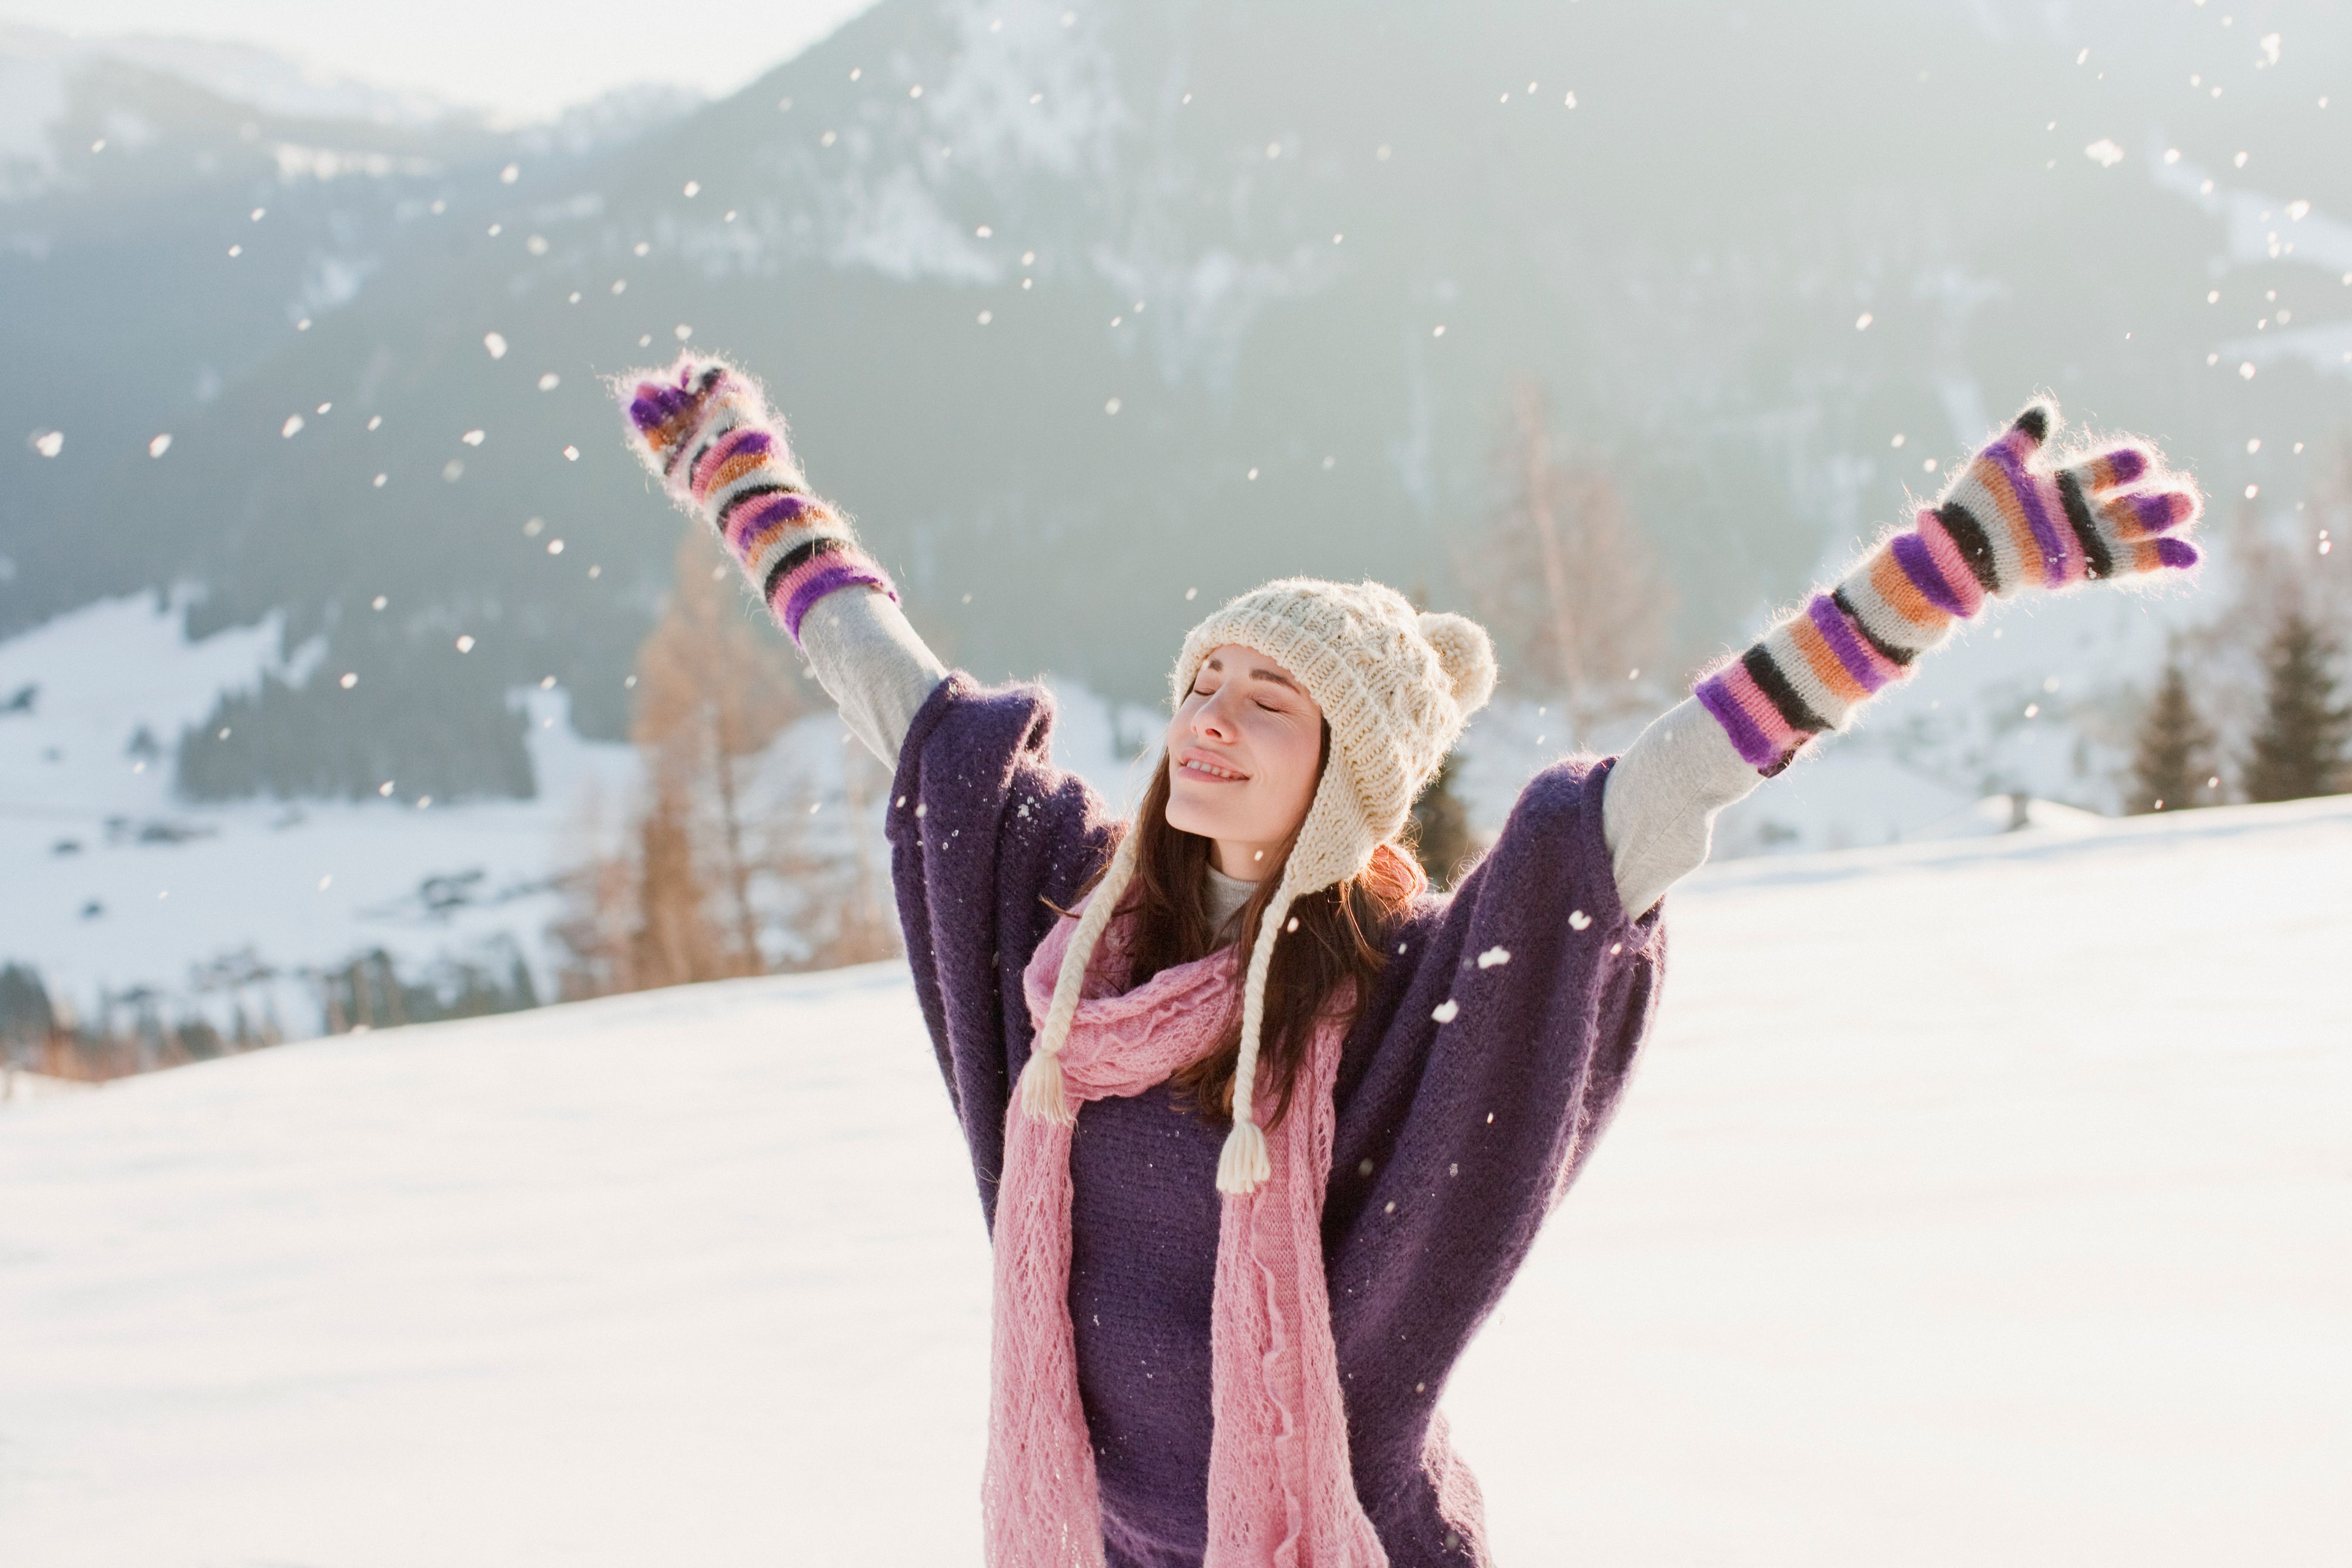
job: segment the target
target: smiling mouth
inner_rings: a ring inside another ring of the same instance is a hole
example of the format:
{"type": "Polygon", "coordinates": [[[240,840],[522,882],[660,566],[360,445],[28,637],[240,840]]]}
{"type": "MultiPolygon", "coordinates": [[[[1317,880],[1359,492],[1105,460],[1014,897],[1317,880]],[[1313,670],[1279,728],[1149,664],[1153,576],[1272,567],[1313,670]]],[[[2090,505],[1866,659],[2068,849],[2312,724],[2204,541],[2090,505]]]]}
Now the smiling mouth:
{"type": "Polygon", "coordinates": [[[1247,776],[1220,768],[1194,760],[1188,760],[1179,765],[1179,770],[1198,779],[1214,781],[1245,781],[1247,776]]]}

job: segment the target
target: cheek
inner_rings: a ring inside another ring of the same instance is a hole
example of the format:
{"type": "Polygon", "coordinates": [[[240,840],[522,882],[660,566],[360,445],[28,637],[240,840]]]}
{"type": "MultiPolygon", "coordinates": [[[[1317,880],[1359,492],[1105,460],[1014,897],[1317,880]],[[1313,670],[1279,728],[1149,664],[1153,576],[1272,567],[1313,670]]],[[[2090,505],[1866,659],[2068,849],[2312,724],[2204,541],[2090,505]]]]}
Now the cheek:
{"type": "Polygon", "coordinates": [[[1303,800],[1313,788],[1320,742],[1319,728],[1302,727],[1294,721],[1284,726],[1277,745],[1286,788],[1303,800]]]}

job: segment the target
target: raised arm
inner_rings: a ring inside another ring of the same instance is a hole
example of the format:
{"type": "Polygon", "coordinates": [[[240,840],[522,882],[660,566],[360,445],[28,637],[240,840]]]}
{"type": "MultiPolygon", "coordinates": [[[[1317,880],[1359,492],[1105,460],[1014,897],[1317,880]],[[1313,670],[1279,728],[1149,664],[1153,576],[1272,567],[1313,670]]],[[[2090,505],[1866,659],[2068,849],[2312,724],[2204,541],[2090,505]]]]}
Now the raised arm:
{"type": "Polygon", "coordinates": [[[709,526],[785,632],[803,653],[853,732],[886,764],[894,766],[912,716],[948,670],[907,622],[889,575],[858,544],[846,518],[810,491],[788,445],[784,422],[769,411],[756,380],[719,360],[686,354],[667,372],[645,371],[620,378],[635,452],[677,505],[709,526]]]}
{"type": "Polygon", "coordinates": [[[1607,780],[1603,812],[1615,876],[1625,908],[1643,912],[1707,855],[1717,813],[1786,768],[1819,734],[1843,729],[1871,696],[1909,675],[1917,659],[1948,641],[1957,622],[1979,615],[1989,600],[2032,591],[2064,591],[2095,580],[2128,579],[2196,564],[2198,550],[2182,537],[2202,512],[2194,479],[2168,470],[2155,448],[2136,439],[2052,459],[2043,451],[2061,425],[2055,403],[2038,400],[1958,473],[1935,506],[1921,510],[1911,527],[1881,538],[1843,578],[1697,683],[1693,695],[1650,726],[1625,752],[1607,780]]]}

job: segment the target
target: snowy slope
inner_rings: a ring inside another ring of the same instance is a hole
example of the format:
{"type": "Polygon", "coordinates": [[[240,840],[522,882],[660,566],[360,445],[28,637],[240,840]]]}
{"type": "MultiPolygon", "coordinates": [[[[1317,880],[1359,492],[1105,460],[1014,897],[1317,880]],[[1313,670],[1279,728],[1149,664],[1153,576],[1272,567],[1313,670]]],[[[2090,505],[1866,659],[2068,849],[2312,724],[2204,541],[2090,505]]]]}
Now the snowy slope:
{"type": "MultiPolygon", "coordinates": [[[[1662,1032],[1618,1124],[1446,1394],[1459,1439],[1484,1482],[1504,1563],[1828,1564],[2335,1563],[2352,1531],[2352,998],[2337,981],[2352,923],[2352,799],[2140,821],[2082,837],[2038,834],[1717,867],[1676,897],[1662,1032]]],[[[881,965],[291,1046],[0,1111],[0,1560],[60,1568],[299,1563],[314,1566],[974,1562],[987,1341],[987,1259],[970,1176],[902,969],[881,965]]]]}

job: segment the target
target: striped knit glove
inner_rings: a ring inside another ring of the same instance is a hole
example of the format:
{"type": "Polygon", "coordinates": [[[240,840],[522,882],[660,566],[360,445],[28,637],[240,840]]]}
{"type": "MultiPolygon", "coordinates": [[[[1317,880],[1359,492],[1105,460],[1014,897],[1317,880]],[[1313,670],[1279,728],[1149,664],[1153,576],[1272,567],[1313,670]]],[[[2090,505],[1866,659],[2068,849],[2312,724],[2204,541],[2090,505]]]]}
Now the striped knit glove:
{"type": "Polygon", "coordinates": [[[1742,758],[1767,778],[1778,774],[1817,733],[1843,728],[1865,698],[1908,674],[1915,658],[1947,641],[1957,621],[1976,615],[1989,599],[2029,590],[2064,590],[2094,579],[2133,577],[2196,564],[2198,549],[2171,532],[2194,523],[2202,508],[2194,478],[2168,471],[2153,448],[2137,440],[2048,462],[2041,451],[2061,423],[2055,404],[2037,401],[1958,474],[1935,507],[1921,510],[1913,527],[1883,539],[1831,592],[1818,594],[1752,647],[1697,684],[1694,695],[1721,726],[1742,758]]]}
{"type": "Polygon", "coordinates": [[[845,519],[809,490],[787,444],[784,422],[767,410],[761,388],[750,376],[719,360],[683,354],[668,372],[637,371],[619,379],[631,423],[630,444],[679,507],[709,524],[796,646],[807,610],[829,591],[857,584],[870,585],[898,601],[895,586],[883,568],[858,546],[845,519]]]}

